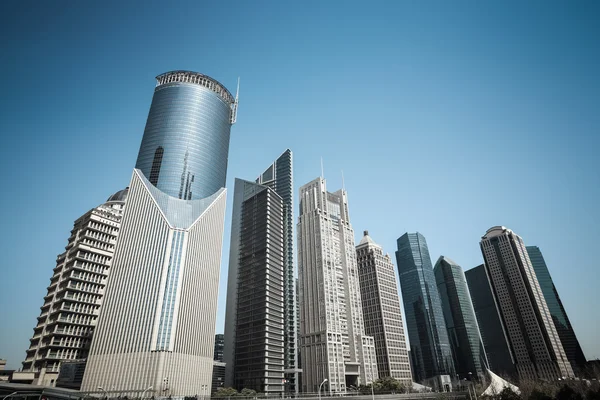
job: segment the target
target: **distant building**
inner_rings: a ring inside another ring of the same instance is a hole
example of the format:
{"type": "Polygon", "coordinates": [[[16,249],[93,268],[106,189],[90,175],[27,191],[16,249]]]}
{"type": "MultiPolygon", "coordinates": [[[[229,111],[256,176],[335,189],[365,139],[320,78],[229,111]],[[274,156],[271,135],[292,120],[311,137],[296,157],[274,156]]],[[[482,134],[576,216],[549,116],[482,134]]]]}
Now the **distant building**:
{"type": "Polygon", "coordinates": [[[228,286],[225,325],[225,358],[226,366],[225,385],[233,387],[238,390],[245,388],[268,394],[280,395],[284,390],[284,315],[283,311],[284,295],[284,244],[283,199],[270,187],[236,178],[235,182],[229,263],[228,286]]]}
{"type": "Polygon", "coordinates": [[[362,239],[356,247],[359,280],[365,330],[366,334],[374,338],[379,378],[390,377],[397,379],[409,387],[412,385],[412,378],[404,331],[398,288],[393,264],[388,254],[384,254],[382,248],[372,240],[366,230],[362,239]]]}
{"type": "Polygon", "coordinates": [[[475,314],[462,268],[448,257],[440,256],[435,265],[434,272],[441,301],[447,330],[454,358],[456,372],[461,379],[475,377],[483,377],[488,363],[486,357],[475,314]]]}
{"type": "Polygon", "coordinates": [[[524,244],[522,238],[509,229],[502,226],[496,226],[489,229],[482,238],[480,244],[487,274],[500,315],[503,326],[507,334],[509,345],[514,355],[515,365],[520,379],[538,379],[555,380],[562,377],[574,377],[573,371],[564,351],[549,310],[524,244]]]}
{"type": "MultiPolygon", "coordinates": [[[[61,366],[64,362],[77,360],[84,370],[90,345],[103,299],[106,282],[110,272],[128,189],[120,191],[109,197],[105,203],[89,211],[75,221],[65,251],[57,257],[56,263],[34,331],[23,367],[22,372],[34,374],[33,384],[47,386],[56,386],[61,366]]],[[[24,378],[26,374],[17,374],[24,378]]]]}
{"type": "Polygon", "coordinates": [[[472,302],[489,365],[489,369],[499,375],[510,379],[515,378],[516,370],[513,361],[513,357],[509,346],[507,337],[501,322],[500,318],[487,276],[484,264],[466,271],[465,274],[472,302]]]}
{"type": "Polygon", "coordinates": [[[526,246],[527,251],[552,318],[566,355],[574,371],[583,372],[586,366],[586,359],[563,305],[539,247],[535,246],[526,246]]]}
{"type": "Polygon", "coordinates": [[[212,377],[211,394],[213,394],[217,392],[219,388],[224,387],[225,379],[226,364],[220,361],[214,360],[213,365],[212,377]]]}
{"type": "Polygon", "coordinates": [[[455,376],[455,371],[450,343],[444,319],[441,302],[431,261],[425,237],[419,233],[406,233],[397,240],[398,249],[396,256],[404,305],[407,328],[410,342],[414,380],[421,383],[426,379],[441,375],[455,376]]]}
{"type": "Polygon", "coordinates": [[[215,337],[214,358],[215,361],[218,361],[223,362],[224,358],[224,334],[216,334],[215,337]]]}
{"type": "Polygon", "coordinates": [[[344,189],[332,193],[328,192],[324,178],[318,178],[300,187],[300,203],[299,222],[297,226],[300,312],[300,341],[302,368],[302,391],[315,393],[323,382],[323,392],[331,394],[345,394],[348,387],[368,384],[378,377],[373,337],[365,335],[353,230],[350,223],[347,194],[344,189]]]}
{"type": "Polygon", "coordinates": [[[0,371],[6,370],[5,369],[7,362],[6,360],[2,359],[0,359],[0,371]]]}

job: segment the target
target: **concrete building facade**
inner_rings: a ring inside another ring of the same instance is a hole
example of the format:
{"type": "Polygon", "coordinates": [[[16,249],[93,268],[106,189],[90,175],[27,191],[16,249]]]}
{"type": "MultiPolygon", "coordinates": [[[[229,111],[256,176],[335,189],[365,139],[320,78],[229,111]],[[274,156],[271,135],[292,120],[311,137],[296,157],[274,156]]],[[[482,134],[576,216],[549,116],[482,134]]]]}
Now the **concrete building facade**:
{"type": "Polygon", "coordinates": [[[412,384],[412,376],[407,348],[398,288],[393,264],[389,255],[383,253],[383,248],[373,241],[366,230],[362,239],[356,247],[356,252],[362,307],[366,334],[374,338],[378,373],[379,378],[392,377],[403,383],[409,388],[412,384]]]}
{"type": "Polygon", "coordinates": [[[61,386],[58,380],[62,364],[77,362],[80,370],[84,368],[100,309],[102,304],[106,283],[110,272],[128,189],[117,192],[108,198],[107,202],[89,211],[75,221],[65,252],[59,255],[44,300],[23,366],[23,372],[33,372],[33,384],[47,386],[61,386]]]}
{"type": "Polygon", "coordinates": [[[348,387],[368,384],[378,376],[373,336],[365,336],[353,229],[350,223],[347,194],[344,189],[332,193],[328,192],[324,178],[318,178],[300,187],[300,203],[299,222],[297,227],[298,243],[299,293],[300,309],[300,336],[299,340],[302,364],[302,392],[316,392],[323,383],[323,391],[331,394],[345,393],[348,387]]]}
{"type": "Polygon", "coordinates": [[[187,71],[173,71],[158,76],[154,95],[136,164],[131,181],[127,207],[124,213],[112,267],[113,276],[108,281],[103,308],[92,344],[82,387],[86,391],[92,391],[101,386],[117,390],[143,391],[147,389],[155,396],[180,396],[201,394],[211,387],[214,352],[214,331],[216,316],[226,197],[225,182],[230,129],[236,119],[237,101],[220,82],[201,74],[187,71]]]}
{"type": "Polygon", "coordinates": [[[517,372],[520,379],[541,379],[554,380],[564,377],[574,377],[573,371],[564,351],[533,267],[522,238],[509,229],[502,226],[496,226],[489,229],[482,238],[480,245],[484,259],[486,271],[503,326],[508,338],[508,343],[513,355],[517,372]]]}

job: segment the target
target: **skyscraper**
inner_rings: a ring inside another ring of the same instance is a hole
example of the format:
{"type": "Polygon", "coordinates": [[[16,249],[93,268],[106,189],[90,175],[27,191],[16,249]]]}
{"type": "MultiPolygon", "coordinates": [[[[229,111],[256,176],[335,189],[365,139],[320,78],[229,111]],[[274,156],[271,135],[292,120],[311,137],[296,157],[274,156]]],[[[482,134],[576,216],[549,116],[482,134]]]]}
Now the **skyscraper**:
{"type": "Polygon", "coordinates": [[[452,379],[455,375],[451,349],[444,319],[441,302],[425,237],[419,233],[406,233],[397,240],[398,250],[396,254],[408,333],[410,342],[413,371],[413,376],[417,382],[440,375],[449,375],[452,379]]]}
{"type": "Polygon", "coordinates": [[[489,229],[482,238],[480,245],[485,262],[486,271],[499,312],[504,329],[507,333],[509,345],[513,353],[517,372],[520,378],[553,380],[563,377],[573,377],[573,371],[565,354],[535,273],[522,239],[512,231],[502,226],[496,226],[489,229]]]}
{"type": "Polygon", "coordinates": [[[318,178],[300,187],[300,208],[298,228],[298,253],[300,320],[300,336],[299,341],[303,371],[302,378],[303,392],[316,392],[323,383],[323,391],[331,393],[345,393],[348,386],[367,384],[378,377],[373,337],[365,336],[353,230],[350,224],[346,190],[342,189],[334,193],[327,192],[325,179],[318,178]]]}
{"type": "Polygon", "coordinates": [[[293,155],[290,149],[286,149],[257,179],[256,182],[269,187],[275,191],[283,200],[284,242],[283,252],[284,256],[284,359],[286,391],[294,393],[299,389],[297,384],[299,371],[297,361],[297,337],[298,325],[297,302],[294,268],[294,237],[293,214],[293,155]]]}
{"type": "Polygon", "coordinates": [[[585,369],[586,359],[563,305],[559,295],[551,277],[543,256],[540,250],[537,246],[527,246],[526,249],[530,259],[556,329],[560,339],[567,358],[570,362],[572,367],[576,372],[585,369]]]}
{"type": "Polygon", "coordinates": [[[214,360],[217,361],[223,362],[224,360],[224,334],[215,334],[214,355],[214,360]]]}
{"type": "Polygon", "coordinates": [[[484,264],[464,272],[468,285],[471,298],[488,362],[488,368],[497,374],[507,378],[514,378],[516,372],[511,351],[508,344],[508,340],[500,319],[500,318],[487,276],[484,264]]]}
{"type": "Polygon", "coordinates": [[[236,178],[235,184],[229,265],[225,336],[225,361],[226,365],[225,384],[239,390],[246,388],[269,394],[281,394],[284,388],[284,239],[283,200],[274,190],[266,186],[236,178]]]}
{"type": "Polygon", "coordinates": [[[368,231],[364,231],[364,235],[356,249],[361,298],[365,329],[365,333],[374,338],[379,378],[392,377],[399,380],[409,387],[412,385],[412,378],[401,311],[399,295],[393,264],[389,255],[383,253],[382,247],[375,243],[369,235],[368,231]]]}
{"type": "Polygon", "coordinates": [[[151,387],[156,396],[196,395],[210,388],[214,353],[214,332],[226,196],[225,181],[230,129],[236,118],[237,100],[220,83],[205,75],[184,71],[175,71],[159,75],[142,142],[130,186],[130,191],[112,266],[113,274],[107,285],[105,301],[91,349],[82,388],[89,391],[101,386],[117,390],[145,390],[151,387]]]}
{"type": "Polygon", "coordinates": [[[456,372],[461,379],[470,378],[469,373],[475,377],[484,375],[487,361],[483,344],[480,337],[479,329],[471,301],[465,277],[462,268],[448,257],[440,256],[435,265],[434,271],[449,339],[454,357],[456,372]]]}
{"type": "Polygon", "coordinates": [[[104,204],[92,209],[76,220],[64,252],[58,256],[42,307],[23,366],[23,372],[33,372],[35,377],[33,384],[48,386],[56,386],[61,364],[66,362],[86,360],[103,297],[104,289],[110,270],[128,189],[124,189],[110,196],[104,204]]]}

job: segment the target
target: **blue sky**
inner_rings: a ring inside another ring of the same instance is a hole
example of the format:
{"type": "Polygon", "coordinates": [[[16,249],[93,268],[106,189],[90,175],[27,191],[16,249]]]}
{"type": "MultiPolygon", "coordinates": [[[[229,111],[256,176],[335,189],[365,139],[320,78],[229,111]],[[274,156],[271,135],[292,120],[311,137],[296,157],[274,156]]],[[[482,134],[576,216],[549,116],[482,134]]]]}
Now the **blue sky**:
{"type": "Polygon", "coordinates": [[[187,69],[209,74],[233,90],[239,75],[241,82],[238,122],[232,129],[228,177],[229,198],[223,254],[217,331],[222,332],[234,177],[252,179],[288,147],[294,152],[296,188],[319,175],[321,156],[330,191],[340,188],[343,169],[350,203],[351,220],[358,240],[364,229],[392,255],[397,237],[410,230],[425,234],[433,259],[445,254],[468,270],[482,262],[478,240],[492,225],[505,225],[521,235],[527,245],[539,245],[588,359],[600,357],[600,345],[596,338],[600,323],[596,248],[600,240],[599,220],[600,174],[598,151],[600,143],[600,4],[594,1],[464,2],[264,2],[146,2],[2,2],[0,20],[2,89],[0,93],[1,171],[3,181],[0,280],[0,355],[13,368],[20,367],[58,254],[62,252],[75,219],[129,183],[143,131],[157,74],[174,69],[187,69]]]}

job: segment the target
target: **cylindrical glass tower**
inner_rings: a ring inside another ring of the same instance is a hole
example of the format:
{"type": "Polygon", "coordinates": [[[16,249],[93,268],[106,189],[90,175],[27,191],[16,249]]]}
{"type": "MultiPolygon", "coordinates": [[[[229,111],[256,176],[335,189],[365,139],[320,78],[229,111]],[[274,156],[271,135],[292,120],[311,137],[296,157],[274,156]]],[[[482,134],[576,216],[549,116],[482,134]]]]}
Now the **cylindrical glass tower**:
{"type": "Polygon", "coordinates": [[[159,75],[138,156],[136,166],[153,185],[170,196],[186,200],[206,198],[225,186],[231,125],[236,121],[237,101],[225,87],[214,79],[199,73],[187,71],[173,71],[159,75]]]}

